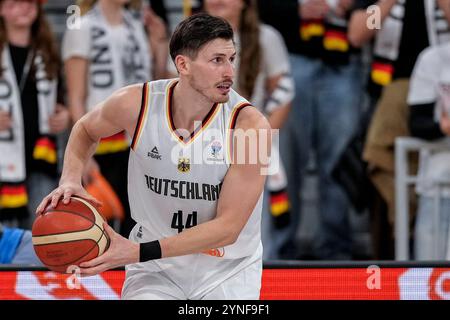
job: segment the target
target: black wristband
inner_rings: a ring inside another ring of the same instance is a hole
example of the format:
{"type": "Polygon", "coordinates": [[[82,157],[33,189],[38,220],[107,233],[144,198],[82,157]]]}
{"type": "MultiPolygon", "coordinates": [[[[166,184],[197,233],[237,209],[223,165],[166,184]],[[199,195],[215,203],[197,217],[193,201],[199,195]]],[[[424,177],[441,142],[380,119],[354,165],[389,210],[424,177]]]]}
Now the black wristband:
{"type": "Polygon", "coordinates": [[[140,253],[139,262],[143,262],[156,259],[160,259],[162,256],[160,242],[157,240],[145,243],[140,243],[140,253]]]}

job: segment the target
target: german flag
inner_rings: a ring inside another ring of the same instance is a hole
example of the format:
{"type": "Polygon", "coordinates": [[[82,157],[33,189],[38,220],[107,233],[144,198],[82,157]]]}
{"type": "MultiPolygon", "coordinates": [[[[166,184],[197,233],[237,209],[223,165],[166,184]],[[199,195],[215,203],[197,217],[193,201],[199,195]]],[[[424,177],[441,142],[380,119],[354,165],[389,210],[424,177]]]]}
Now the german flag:
{"type": "Polygon", "coordinates": [[[392,64],[379,62],[374,62],[372,65],[371,74],[371,78],[373,82],[379,85],[384,86],[390,83],[392,80],[393,75],[394,71],[392,64]]]}
{"type": "Polygon", "coordinates": [[[26,188],[24,184],[12,185],[7,184],[0,187],[0,208],[6,209],[9,208],[19,208],[28,205],[28,198],[26,188]]]}
{"type": "Polygon", "coordinates": [[[183,5],[183,15],[185,18],[191,16],[192,14],[192,0],[183,0],[182,7],[183,5]]]}
{"type": "Polygon", "coordinates": [[[290,208],[288,196],[286,188],[279,191],[270,191],[270,211],[276,228],[280,229],[286,226],[290,223],[290,208]]]}
{"type": "Polygon", "coordinates": [[[314,19],[316,20],[310,20],[302,22],[300,28],[300,35],[302,40],[304,41],[308,41],[313,37],[319,37],[323,36],[325,32],[325,28],[322,20],[318,19],[314,19]]]}
{"type": "Polygon", "coordinates": [[[289,205],[288,196],[286,192],[281,192],[283,193],[275,193],[271,195],[270,199],[271,211],[273,216],[277,217],[289,210],[289,205]]]}
{"type": "Polygon", "coordinates": [[[334,30],[328,30],[325,32],[324,39],[324,48],[329,51],[333,51],[346,52],[349,50],[349,44],[346,33],[342,31],[334,30]]]}
{"type": "Polygon", "coordinates": [[[97,148],[96,153],[97,155],[101,155],[105,154],[114,153],[127,150],[128,146],[129,148],[129,143],[124,131],[109,137],[101,139],[101,140],[97,148]]]}
{"type": "Polygon", "coordinates": [[[53,141],[48,137],[42,137],[38,139],[33,152],[33,158],[36,160],[42,160],[51,164],[55,164],[57,161],[57,155],[55,142],[53,141]]]}

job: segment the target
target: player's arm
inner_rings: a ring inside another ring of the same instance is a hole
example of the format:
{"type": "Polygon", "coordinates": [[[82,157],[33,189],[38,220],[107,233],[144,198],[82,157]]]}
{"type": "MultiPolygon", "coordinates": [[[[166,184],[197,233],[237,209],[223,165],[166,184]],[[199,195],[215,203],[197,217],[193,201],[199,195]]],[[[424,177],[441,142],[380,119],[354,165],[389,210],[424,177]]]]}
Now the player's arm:
{"type": "Polygon", "coordinates": [[[175,236],[160,240],[162,257],[171,257],[201,252],[208,249],[226,246],[234,243],[247,222],[264,188],[266,175],[264,174],[268,160],[261,155],[269,156],[271,140],[270,126],[267,121],[255,108],[248,107],[243,109],[239,115],[236,127],[236,133],[240,128],[244,131],[257,129],[256,140],[253,144],[258,147],[254,149],[248,144],[241,149],[235,139],[234,148],[234,160],[224,179],[218,203],[217,212],[215,219],[188,229],[175,236]],[[256,160],[254,164],[248,163],[253,156],[256,160]],[[245,159],[245,163],[237,163],[240,158],[245,159]],[[264,146],[259,147],[261,138],[264,146]]]}
{"type": "Polygon", "coordinates": [[[214,248],[223,247],[234,243],[250,217],[264,188],[268,159],[270,155],[271,137],[270,125],[264,116],[254,108],[248,107],[242,110],[238,118],[235,132],[249,130],[254,130],[256,139],[253,144],[257,148],[253,150],[249,143],[244,148],[240,149],[238,144],[234,143],[233,162],[224,179],[218,203],[216,218],[185,230],[177,235],[143,244],[134,243],[116,233],[105,223],[105,228],[111,240],[110,248],[101,256],[80,265],[82,275],[94,275],[109,269],[132,263],[142,262],[146,260],[186,255],[201,252],[214,248]],[[246,163],[236,163],[241,158],[247,159],[246,163]],[[253,164],[247,161],[253,157],[253,164]]]}
{"type": "Polygon", "coordinates": [[[74,126],[70,135],[64,158],[64,165],[59,187],[46,196],[36,210],[37,215],[41,213],[50,201],[51,206],[55,206],[62,196],[64,203],[68,203],[69,199],[71,195],[78,195],[98,205],[98,201],[88,194],[82,186],[81,179],[84,167],[87,162],[95,151],[98,142],[101,138],[110,136],[119,132],[125,130],[132,136],[133,135],[138,116],[142,92],[142,85],[133,85],[116,91],[112,96],[100,104],[92,111],[84,115],[74,126]]]}

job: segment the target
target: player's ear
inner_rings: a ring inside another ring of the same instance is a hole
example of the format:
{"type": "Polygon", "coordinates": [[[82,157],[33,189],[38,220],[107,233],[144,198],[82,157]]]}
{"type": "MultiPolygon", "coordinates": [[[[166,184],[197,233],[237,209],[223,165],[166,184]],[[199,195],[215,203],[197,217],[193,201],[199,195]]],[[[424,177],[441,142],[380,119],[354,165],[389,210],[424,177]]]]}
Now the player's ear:
{"type": "Polygon", "coordinates": [[[182,55],[178,55],[175,59],[175,65],[177,69],[180,74],[185,74],[189,73],[189,61],[190,61],[189,57],[182,55]]]}

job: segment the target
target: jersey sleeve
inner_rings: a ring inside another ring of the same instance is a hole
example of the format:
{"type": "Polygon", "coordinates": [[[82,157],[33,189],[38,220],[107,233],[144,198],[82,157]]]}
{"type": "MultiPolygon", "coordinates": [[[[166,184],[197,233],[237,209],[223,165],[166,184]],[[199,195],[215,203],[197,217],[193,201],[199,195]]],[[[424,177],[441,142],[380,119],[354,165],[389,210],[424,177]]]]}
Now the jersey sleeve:
{"type": "Polygon", "coordinates": [[[67,28],[62,41],[62,57],[64,61],[75,57],[84,58],[88,59],[90,50],[90,35],[87,21],[83,18],[80,29],[71,29],[67,28]]]}
{"type": "Polygon", "coordinates": [[[263,60],[264,66],[263,66],[267,73],[267,76],[270,77],[276,76],[281,74],[290,73],[290,67],[287,49],[283,39],[279,32],[271,26],[265,25],[261,25],[261,43],[263,54],[263,60]]]}
{"type": "Polygon", "coordinates": [[[437,88],[440,65],[440,61],[437,47],[435,48],[428,48],[421,53],[416,63],[410,80],[410,85],[408,95],[408,104],[411,105],[425,104],[435,102],[437,99],[437,88]]]}

